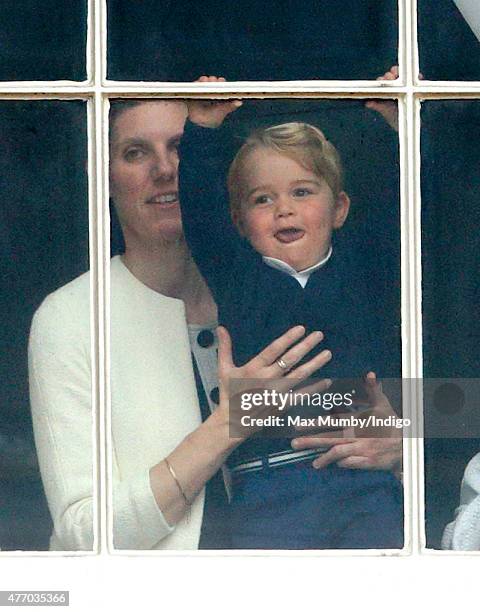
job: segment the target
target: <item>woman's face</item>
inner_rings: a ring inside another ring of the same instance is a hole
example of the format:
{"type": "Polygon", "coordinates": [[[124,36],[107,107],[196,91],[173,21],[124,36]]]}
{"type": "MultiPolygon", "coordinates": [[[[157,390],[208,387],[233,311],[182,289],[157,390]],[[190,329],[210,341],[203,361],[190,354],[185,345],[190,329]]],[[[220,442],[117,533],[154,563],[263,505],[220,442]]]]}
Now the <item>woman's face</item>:
{"type": "Polygon", "coordinates": [[[116,118],[111,131],[110,154],[110,190],[122,227],[127,247],[136,244],[146,247],[154,247],[160,243],[178,240],[182,235],[182,228],[178,194],[178,146],[182,135],[187,114],[186,106],[180,101],[162,101],[145,102],[121,112],[116,118]]]}

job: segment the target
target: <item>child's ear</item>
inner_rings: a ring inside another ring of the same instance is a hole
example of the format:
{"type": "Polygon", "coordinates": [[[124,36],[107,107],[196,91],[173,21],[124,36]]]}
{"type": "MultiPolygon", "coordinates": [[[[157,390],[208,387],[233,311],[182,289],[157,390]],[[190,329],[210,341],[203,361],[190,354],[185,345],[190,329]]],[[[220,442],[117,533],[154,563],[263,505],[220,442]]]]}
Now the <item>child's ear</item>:
{"type": "Polygon", "coordinates": [[[232,210],[231,217],[234,225],[241,236],[244,237],[246,236],[244,229],[243,221],[242,218],[241,211],[237,210],[233,211],[232,210]]]}
{"type": "Polygon", "coordinates": [[[350,199],[348,195],[343,191],[341,191],[336,198],[334,216],[334,229],[338,229],[342,227],[348,215],[350,207],[350,199]]]}

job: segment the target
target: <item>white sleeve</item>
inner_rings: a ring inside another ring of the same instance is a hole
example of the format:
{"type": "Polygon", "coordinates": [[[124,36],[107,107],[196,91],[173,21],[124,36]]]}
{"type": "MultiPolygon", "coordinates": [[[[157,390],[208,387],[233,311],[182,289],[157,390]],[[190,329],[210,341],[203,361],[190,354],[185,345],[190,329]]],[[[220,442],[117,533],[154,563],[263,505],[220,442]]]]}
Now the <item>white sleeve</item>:
{"type": "Polygon", "coordinates": [[[34,433],[42,479],[50,511],[54,524],[55,547],[64,550],[93,550],[93,433],[89,311],[88,304],[86,313],[79,311],[86,305],[81,303],[70,309],[54,294],[46,299],[34,316],[29,339],[29,368],[30,396],[34,433]]]}
{"type": "MultiPolygon", "coordinates": [[[[93,485],[94,481],[93,444],[92,379],[89,313],[88,303],[76,303],[73,299],[62,300],[60,295],[53,295],[47,298],[34,316],[29,341],[29,370],[32,417],[39,463],[48,504],[54,524],[55,547],[64,550],[93,550],[93,485]]],[[[127,482],[117,479],[114,460],[113,496],[115,501],[114,530],[116,547],[142,550],[151,548],[173,531],[164,518],[155,501],[150,485],[148,469],[127,482]]]]}
{"type": "Polygon", "coordinates": [[[455,520],[446,526],[442,540],[442,548],[452,550],[467,550],[471,551],[480,550],[480,452],[468,463],[462,482],[460,498],[460,505],[457,509],[455,515],[455,520]]]}
{"type": "Polygon", "coordinates": [[[157,544],[175,530],[166,521],[156,502],[150,486],[149,470],[140,474],[137,478],[115,484],[113,490],[113,545],[116,550],[147,550],[155,548],[157,544]]]}

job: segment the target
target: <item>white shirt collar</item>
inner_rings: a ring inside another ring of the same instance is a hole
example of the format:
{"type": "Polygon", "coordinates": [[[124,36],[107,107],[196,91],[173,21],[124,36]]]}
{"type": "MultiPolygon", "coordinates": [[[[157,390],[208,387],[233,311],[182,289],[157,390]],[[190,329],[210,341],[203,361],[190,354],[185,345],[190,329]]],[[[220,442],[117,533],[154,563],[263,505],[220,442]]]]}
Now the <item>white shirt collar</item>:
{"type": "Polygon", "coordinates": [[[332,246],[330,246],[328,253],[321,261],[301,271],[297,271],[288,264],[281,260],[275,258],[263,256],[262,258],[265,264],[269,265],[271,267],[287,274],[295,278],[304,289],[310,276],[313,272],[325,265],[332,255],[332,246]]]}

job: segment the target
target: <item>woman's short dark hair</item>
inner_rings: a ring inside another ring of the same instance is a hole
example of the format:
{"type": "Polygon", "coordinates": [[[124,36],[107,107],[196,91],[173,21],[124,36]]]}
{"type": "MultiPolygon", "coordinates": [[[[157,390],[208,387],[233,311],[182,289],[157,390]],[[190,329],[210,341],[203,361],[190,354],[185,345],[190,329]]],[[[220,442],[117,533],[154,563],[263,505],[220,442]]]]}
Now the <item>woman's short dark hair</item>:
{"type": "Polygon", "coordinates": [[[115,124],[119,116],[129,109],[134,108],[148,101],[144,99],[115,99],[110,101],[109,120],[109,137],[110,143],[112,142],[115,126],[115,124]]]}

